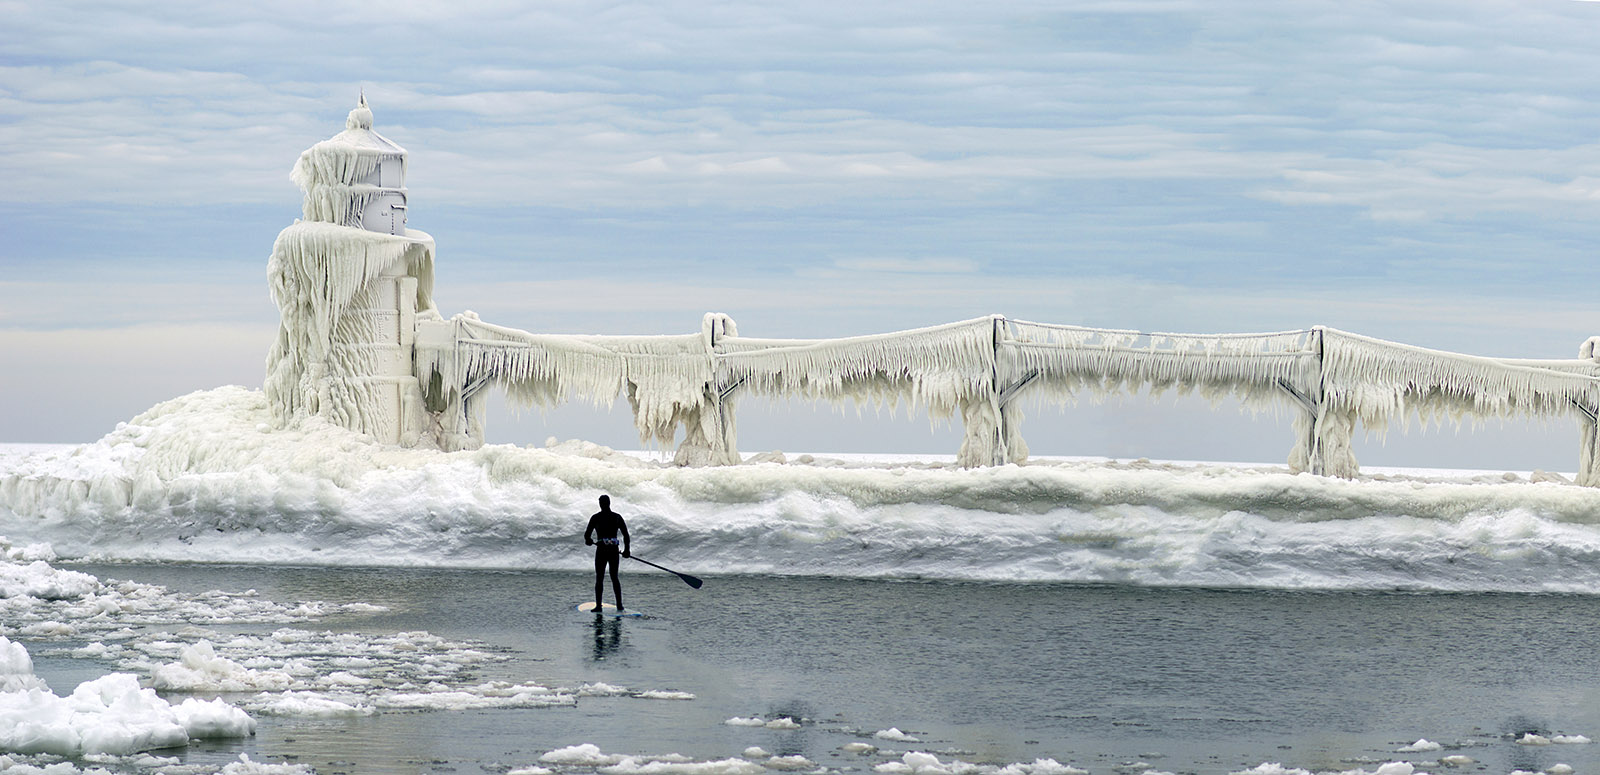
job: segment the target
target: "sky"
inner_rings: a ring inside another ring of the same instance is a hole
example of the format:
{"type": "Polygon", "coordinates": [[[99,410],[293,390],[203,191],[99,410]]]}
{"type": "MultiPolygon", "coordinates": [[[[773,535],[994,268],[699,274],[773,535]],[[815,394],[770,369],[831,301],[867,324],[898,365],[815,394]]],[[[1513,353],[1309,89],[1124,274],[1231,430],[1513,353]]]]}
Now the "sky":
{"type": "MultiPolygon", "coordinates": [[[[1422,346],[1489,356],[1569,358],[1600,326],[1594,296],[1600,282],[1600,3],[1572,0],[1397,2],[1245,0],[967,3],[709,2],[24,2],[0,3],[0,442],[89,442],[162,399],[230,383],[259,387],[277,318],[264,275],[274,235],[300,215],[300,195],[287,174],[301,150],[336,133],[363,90],[383,134],[409,149],[409,223],[438,242],[436,303],[445,316],[470,309],[498,324],[549,333],[690,333],[707,310],[732,314],[744,335],[819,338],[891,331],[999,313],[1018,319],[1153,331],[1238,332],[1332,327],[1422,346]]],[[[1287,417],[1242,415],[1236,405],[1137,397],[1102,405],[1030,408],[1022,429],[1036,453],[1281,462],[1292,442],[1287,417]]],[[[960,429],[931,428],[923,416],[743,402],[740,449],[954,453],[960,429]]],[[[1388,433],[1356,447],[1365,464],[1575,469],[1576,422],[1388,433]]],[[[636,448],[626,407],[520,411],[492,404],[489,440],[539,445],[550,435],[636,448]]]]}

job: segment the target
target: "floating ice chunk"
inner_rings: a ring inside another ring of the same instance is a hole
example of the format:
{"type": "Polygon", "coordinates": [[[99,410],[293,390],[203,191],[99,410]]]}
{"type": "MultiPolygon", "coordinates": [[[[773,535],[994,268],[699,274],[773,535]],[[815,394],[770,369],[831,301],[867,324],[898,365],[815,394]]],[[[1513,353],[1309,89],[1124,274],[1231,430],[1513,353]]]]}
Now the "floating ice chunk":
{"type": "Polygon", "coordinates": [[[508,770],[507,775],[554,775],[554,771],[550,769],[536,766],[525,767],[508,770]]]}
{"type": "Polygon", "coordinates": [[[1051,758],[1040,758],[1031,763],[1015,763],[999,769],[994,775],[1088,775],[1087,771],[1067,765],[1062,764],[1051,758]]]}
{"type": "Polygon", "coordinates": [[[36,561],[51,562],[58,558],[50,543],[36,543],[18,547],[14,545],[3,536],[0,536],[0,560],[7,560],[13,562],[32,562],[36,561]]]}
{"type": "Polygon", "coordinates": [[[734,726],[744,726],[757,727],[766,725],[767,721],[758,717],[735,717],[725,720],[723,725],[734,726]]]}
{"type": "Polygon", "coordinates": [[[948,762],[942,762],[935,754],[924,752],[906,752],[900,761],[885,762],[874,767],[874,771],[888,775],[975,775],[983,769],[970,763],[953,759],[948,762]]]}
{"type": "Polygon", "coordinates": [[[1558,763],[1547,768],[1544,772],[1548,775],[1572,775],[1574,768],[1568,764],[1562,763],[1558,763]]]}
{"type": "Polygon", "coordinates": [[[1458,754],[1441,757],[1439,763],[1446,766],[1455,767],[1465,766],[1475,762],[1473,758],[1463,755],[1458,754]]]}
{"type": "Polygon", "coordinates": [[[744,757],[752,759],[770,758],[773,754],[758,746],[752,746],[745,749],[742,753],[744,757]]]}
{"type": "Polygon", "coordinates": [[[733,758],[700,762],[670,760],[666,757],[654,757],[647,759],[632,757],[623,757],[617,764],[600,767],[598,771],[607,775],[760,775],[767,770],[760,764],[743,759],[733,758]]]}
{"type": "Polygon", "coordinates": [[[1388,762],[1381,765],[1374,771],[1373,775],[1412,775],[1415,770],[1415,766],[1408,762],[1398,761],[1400,762],[1388,762]]]}
{"type": "Polygon", "coordinates": [[[251,760],[247,754],[241,753],[237,762],[233,762],[223,767],[220,771],[220,775],[314,775],[315,770],[308,765],[284,763],[278,764],[259,763],[251,760]]]}
{"type": "Polygon", "coordinates": [[[1396,752],[1419,752],[1436,751],[1442,749],[1442,745],[1424,738],[1420,738],[1414,743],[1398,748],[1396,752]]]}
{"type": "Polygon", "coordinates": [[[576,745],[553,750],[541,755],[539,761],[552,764],[597,766],[604,766],[619,763],[625,757],[603,754],[597,745],[590,743],[576,745]]]}
{"type": "Polygon", "coordinates": [[[77,634],[77,628],[69,624],[53,621],[45,621],[26,625],[19,630],[20,634],[28,636],[41,638],[48,637],[70,637],[77,634]]]}
{"type": "Polygon", "coordinates": [[[258,695],[247,703],[251,710],[265,715],[314,718],[364,716],[371,715],[375,712],[371,706],[358,702],[347,702],[314,692],[285,692],[280,694],[264,693],[258,695]]]}
{"type": "Polygon", "coordinates": [[[840,750],[850,753],[855,753],[860,755],[864,755],[872,753],[878,750],[877,746],[862,742],[852,742],[841,745],[840,750]]]}
{"type": "Polygon", "coordinates": [[[577,699],[574,695],[531,684],[508,684],[501,682],[493,682],[465,689],[381,694],[374,698],[374,704],[381,708],[420,710],[456,710],[490,708],[527,708],[569,706],[576,704],[577,699]]]}
{"type": "Polygon", "coordinates": [[[254,734],[257,723],[245,712],[219,699],[204,701],[190,697],[174,708],[180,723],[188,733],[189,737],[202,739],[215,738],[245,737],[254,734]]]}
{"type": "Polygon", "coordinates": [[[13,642],[0,635],[0,693],[23,692],[31,690],[48,690],[46,683],[34,674],[30,655],[22,644],[13,642]]]}
{"type": "Polygon", "coordinates": [[[768,769],[786,771],[809,770],[817,768],[815,763],[801,755],[792,755],[790,756],[771,756],[763,765],[768,769]]]}
{"type": "Polygon", "coordinates": [[[152,685],[159,689],[190,691],[215,691],[238,692],[254,690],[285,690],[295,683],[294,676],[285,671],[264,671],[244,667],[229,659],[217,655],[213,644],[206,639],[181,649],[179,662],[159,666],[152,672],[152,685]]]}
{"type": "Polygon", "coordinates": [[[637,693],[636,697],[647,699],[678,700],[691,700],[695,699],[695,695],[687,692],[662,690],[648,690],[637,693]]]}
{"type": "Polygon", "coordinates": [[[877,731],[874,735],[875,738],[897,742],[904,742],[909,743],[920,742],[922,741],[918,738],[903,732],[894,726],[888,729],[877,731]]]}
{"type": "Polygon", "coordinates": [[[1520,745],[1535,746],[1542,746],[1551,745],[1552,741],[1548,738],[1531,732],[1528,732],[1514,742],[1520,745]]]}
{"type": "Polygon", "coordinates": [[[1555,735],[1550,738],[1551,742],[1555,744],[1591,744],[1591,739],[1583,735],[1555,735]]]}
{"type": "Polygon", "coordinates": [[[99,580],[90,574],[55,569],[41,559],[25,564],[0,561],[0,598],[28,597],[46,600],[64,600],[81,598],[97,591],[101,588],[99,580]]]}
{"type": "MultiPolygon", "coordinates": [[[[245,736],[254,732],[255,722],[241,711],[219,700],[207,702],[191,699],[175,708],[150,689],[141,688],[132,674],[115,673],[80,684],[69,697],[58,697],[42,686],[0,692],[0,749],[22,752],[75,756],[92,753],[129,754],[146,750],[187,745],[189,738],[245,736]]],[[[0,653],[14,666],[18,659],[9,642],[0,637],[0,653]]]]}
{"type": "Polygon", "coordinates": [[[1251,769],[1233,772],[1229,775],[1313,775],[1310,771],[1298,768],[1288,768],[1279,763],[1273,762],[1265,762],[1251,769]]]}
{"type": "Polygon", "coordinates": [[[763,727],[771,729],[789,730],[801,728],[801,724],[791,717],[781,717],[765,722],[763,727]]]}
{"type": "Polygon", "coordinates": [[[628,694],[629,690],[624,687],[612,685],[601,682],[582,684],[577,691],[578,695],[584,697],[595,697],[622,696],[628,694]]]}

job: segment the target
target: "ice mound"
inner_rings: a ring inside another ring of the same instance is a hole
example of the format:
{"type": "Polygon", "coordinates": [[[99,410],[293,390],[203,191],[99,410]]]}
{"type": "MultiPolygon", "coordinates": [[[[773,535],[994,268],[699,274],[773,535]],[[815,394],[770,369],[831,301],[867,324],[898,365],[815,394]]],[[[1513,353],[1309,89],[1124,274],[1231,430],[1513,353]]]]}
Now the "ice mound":
{"type": "Polygon", "coordinates": [[[1438,743],[1422,738],[1411,744],[1398,748],[1396,752],[1420,752],[1437,751],[1442,749],[1442,745],[1438,743]]]}
{"type": "Polygon", "coordinates": [[[921,742],[919,738],[913,736],[903,732],[894,726],[888,729],[878,731],[872,735],[876,738],[896,742],[921,742]]]}
{"type": "Polygon", "coordinates": [[[540,756],[539,761],[545,763],[567,765],[580,765],[601,766],[614,764],[622,759],[622,757],[603,754],[597,745],[585,743],[558,749],[552,750],[540,756]]]}
{"type": "Polygon", "coordinates": [[[18,645],[0,636],[0,649],[12,671],[7,684],[23,687],[0,692],[0,749],[28,754],[46,753],[68,757],[97,753],[122,754],[187,745],[191,738],[248,736],[255,732],[255,722],[246,713],[220,700],[205,702],[191,698],[175,706],[157,696],[153,690],[140,687],[136,677],[118,672],[80,684],[67,698],[55,695],[40,683],[28,687],[27,677],[16,671],[18,645]]]}
{"type": "Polygon", "coordinates": [[[47,690],[46,683],[34,674],[31,656],[22,644],[13,642],[0,635],[0,692],[24,692],[32,690],[47,690]]]}
{"type": "Polygon", "coordinates": [[[37,560],[26,564],[8,561],[0,561],[0,598],[33,598],[45,600],[57,600],[81,598],[98,590],[100,586],[98,579],[88,574],[55,569],[43,560],[37,560]]]}
{"type": "MultiPolygon", "coordinates": [[[[607,492],[651,525],[652,549],[686,571],[1016,581],[1062,581],[1194,586],[1600,593],[1600,567],[1587,561],[1600,541],[1600,489],[1475,474],[1370,473],[1352,481],[1289,474],[1284,467],[1056,459],[965,471],[946,461],[767,456],[763,463],[688,470],[577,441],[536,448],[495,445],[454,453],[386,446],[314,418],[295,428],[275,430],[262,393],[234,387],[194,393],[156,406],[94,443],[59,452],[0,455],[0,529],[23,542],[48,541],[63,557],[130,560],[581,569],[584,560],[561,540],[579,533],[596,493],[607,492]],[[1364,562],[1375,550],[1390,560],[1378,568],[1364,562]]],[[[49,613],[41,620],[73,624],[77,619],[49,613]]]]}
{"type": "Polygon", "coordinates": [[[888,775],[978,775],[982,770],[981,766],[954,759],[947,761],[942,761],[932,753],[914,751],[905,753],[899,761],[885,762],[874,767],[874,771],[888,775]]]}
{"type": "MultiPolygon", "coordinates": [[[[1381,764],[1372,770],[1357,769],[1340,772],[1336,775],[1413,775],[1416,771],[1415,766],[1409,762],[1395,761],[1381,764]]],[[[1278,763],[1263,763],[1247,770],[1235,771],[1229,775],[1314,775],[1311,771],[1298,768],[1290,768],[1278,763]]]]}
{"type": "Polygon", "coordinates": [[[743,759],[734,758],[712,761],[695,761],[677,754],[659,756],[641,757],[604,754],[595,744],[586,743],[550,751],[539,757],[541,763],[572,767],[581,766],[593,768],[605,775],[759,775],[767,770],[762,765],[743,759]]]}

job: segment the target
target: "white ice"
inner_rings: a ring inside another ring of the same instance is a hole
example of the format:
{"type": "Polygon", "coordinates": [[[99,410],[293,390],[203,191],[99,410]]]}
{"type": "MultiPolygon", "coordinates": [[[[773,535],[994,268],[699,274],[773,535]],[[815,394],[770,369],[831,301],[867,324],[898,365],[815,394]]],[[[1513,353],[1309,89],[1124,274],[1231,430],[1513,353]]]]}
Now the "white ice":
{"type": "MultiPolygon", "coordinates": [[[[94,444],[0,456],[0,531],[20,546],[48,543],[64,557],[87,559],[577,569],[586,561],[570,547],[599,493],[609,493],[653,557],[690,573],[729,572],[1284,588],[1600,592],[1600,567],[1585,560],[1600,547],[1600,490],[1515,475],[1370,472],[1357,482],[1290,474],[1282,467],[1068,459],[963,471],[951,459],[893,462],[793,455],[785,462],[686,470],[578,441],[537,448],[496,445],[450,454],[380,445],[323,422],[271,433],[265,399],[256,391],[225,387],[162,403],[94,444]]],[[[65,590],[72,577],[41,577],[13,562],[14,584],[36,584],[45,595],[65,590]]],[[[26,622],[75,624],[86,617],[45,612],[29,603],[26,622]]],[[[249,601],[217,599],[223,610],[249,601]]],[[[138,603],[133,592],[113,602],[138,603]]]]}
{"type": "Polygon", "coordinates": [[[255,721],[244,712],[220,700],[206,701],[190,698],[174,706],[147,688],[142,688],[134,675],[118,672],[80,684],[68,697],[57,696],[37,681],[28,681],[32,668],[24,651],[19,662],[15,643],[0,636],[0,654],[4,655],[9,675],[7,685],[17,687],[0,693],[0,750],[75,756],[91,753],[130,754],[134,752],[188,745],[190,738],[243,737],[255,733],[255,721]]]}
{"type": "Polygon", "coordinates": [[[897,742],[920,742],[919,738],[913,736],[903,732],[894,726],[888,729],[878,731],[874,733],[874,737],[880,739],[897,742]]]}

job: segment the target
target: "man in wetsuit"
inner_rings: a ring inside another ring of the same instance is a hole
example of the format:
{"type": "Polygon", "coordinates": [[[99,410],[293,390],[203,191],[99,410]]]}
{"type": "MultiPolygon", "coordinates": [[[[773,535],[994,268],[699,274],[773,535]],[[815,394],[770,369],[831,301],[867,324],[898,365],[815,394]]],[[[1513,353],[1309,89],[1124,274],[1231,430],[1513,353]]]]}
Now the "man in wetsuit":
{"type": "Polygon", "coordinates": [[[591,516],[584,536],[585,544],[596,546],[595,561],[595,613],[601,613],[605,573],[608,568],[618,611],[624,610],[618,571],[620,546],[620,558],[630,557],[630,540],[626,524],[621,515],[611,511],[609,495],[600,495],[599,499],[600,511],[591,516]]]}

